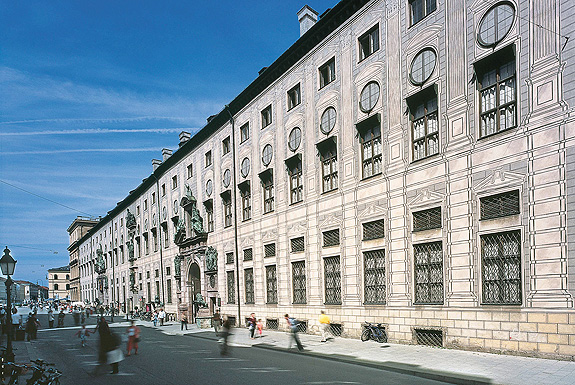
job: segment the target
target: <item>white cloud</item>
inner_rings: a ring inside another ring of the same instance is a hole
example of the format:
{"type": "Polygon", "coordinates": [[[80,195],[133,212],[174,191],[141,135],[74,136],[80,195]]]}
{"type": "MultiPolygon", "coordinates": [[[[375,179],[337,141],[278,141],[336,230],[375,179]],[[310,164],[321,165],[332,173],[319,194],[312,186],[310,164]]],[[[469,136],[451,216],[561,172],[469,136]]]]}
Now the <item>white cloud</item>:
{"type": "Polygon", "coordinates": [[[111,129],[103,128],[85,129],[63,130],[52,130],[32,131],[4,132],[0,133],[0,136],[27,136],[50,135],[81,135],[104,134],[110,134],[125,133],[129,134],[142,133],[178,133],[182,131],[190,131],[195,132],[199,129],[188,127],[182,128],[157,128],[135,129],[111,129]]]}

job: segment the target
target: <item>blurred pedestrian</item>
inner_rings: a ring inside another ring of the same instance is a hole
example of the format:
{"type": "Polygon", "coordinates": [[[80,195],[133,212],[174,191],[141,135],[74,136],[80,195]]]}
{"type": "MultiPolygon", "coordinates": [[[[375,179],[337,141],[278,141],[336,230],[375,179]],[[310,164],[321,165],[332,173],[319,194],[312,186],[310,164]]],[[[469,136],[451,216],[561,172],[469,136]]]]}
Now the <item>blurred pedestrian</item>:
{"type": "Polygon", "coordinates": [[[158,312],[156,311],[154,311],[152,318],[154,327],[156,327],[158,322],[158,312]]]}
{"type": "Polygon", "coordinates": [[[221,325],[221,317],[219,311],[217,309],[212,318],[212,322],[216,336],[218,333],[219,329],[221,325]]]}
{"type": "Polygon", "coordinates": [[[109,326],[103,317],[101,317],[94,331],[99,333],[99,342],[98,357],[99,365],[95,371],[97,375],[106,364],[110,364],[112,368],[112,374],[117,374],[119,371],[119,363],[123,358],[123,354],[120,348],[119,350],[120,339],[110,330],[109,326]]]}
{"type": "Polygon", "coordinates": [[[84,323],[81,327],[81,328],[75,335],[79,337],[81,342],[81,346],[84,347],[85,347],[87,340],[88,335],[89,337],[90,332],[86,327],[84,323]]]}
{"type": "Polygon", "coordinates": [[[263,323],[261,319],[258,319],[257,326],[257,328],[258,334],[260,338],[262,337],[263,329],[263,323]]]}
{"type": "Polygon", "coordinates": [[[48,316],[49,328],[53,328],[54,326],[54,321],[55,319],[54,314],[52,309],[50,307],[50,310],[48,312],[48,316]]]}
{"type": "Polygon", "coordinates": [[[247,321],[247,324],[249,332],[250,339],[254,339],[257,321],[255,317],[255,313],[251,313],[250,316],[247,321]]]}
{"type": "Polygon", "coordinates": [[[57,327],[63,327],[64,325],[64,320],[65,316],[63,308],[58,315],[58,323],[57,327]]]}
{"type": "Polygon", "coordinates": [[[220,343],[220,353],[224,356],[229,354],[228,340],[231,334],[231,330],[232,326],[228,316],[226,316],[222,325],[222,328],[220,333],[219,334],[220,338],[218,342],[220,343]]]}
{"type": "Polygon", "coordinates": [[[131,323],[130,327],[127,328],[128,343],[127,346],[127,355],[130,356],[133,349],[135,350],[135,355],[139,354],[138,353],[138,344],[140,340],[140,335],[141,331],[139,327],[137,327],[134,320],[132,320],[131,323]]]}
{"type": "Polygon", "coordinates": [[[166,315],[166,314],[163,308],[162,307],[158,313],[158,317],[160,324],[160,326],[164,326],[164,322],[166,315]]]}
{"type": "Polygon", "coordinates": [[[290,336],[289,342],[288,349],[290,349],[292,345],[292,342],[296,341],[295,342],[299,351],[301,351],[304,349],[299,338],[298,331],[298,326],[297,326],[299,322],[295,318],[291,317],[290,318],[288,314],[285,314],[284,318],[285,318],[288,325],[290,336]]]}
{"type": "Polygon", "coordinates": [[[184,326],[186,331],[187,329],[188,331],[188,319],[186,315],[184,314],[182,314],[181,323],[181,330],[184,330],[184,326]]]}
{"type": "Polygon", "coordinates": [[[319,317],[320,329],[322,338],[321,342],[327,342],[327,337],[328,339],[330,324],[330,320],[329,316],[327,316],[323,310],[322,310],[319,317]]]}

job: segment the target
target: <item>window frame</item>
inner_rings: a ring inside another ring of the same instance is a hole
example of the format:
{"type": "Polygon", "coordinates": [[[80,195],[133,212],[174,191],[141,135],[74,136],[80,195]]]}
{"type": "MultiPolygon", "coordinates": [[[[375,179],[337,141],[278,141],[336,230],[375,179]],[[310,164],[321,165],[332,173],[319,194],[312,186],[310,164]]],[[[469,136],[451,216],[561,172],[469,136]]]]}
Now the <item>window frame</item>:
{"type": "Polygon", "coordinates": [[[428,16],[433,13],[437,10],[437,1],[435,0],[409,0],[408,9],[409,13],[410,27],[411,27],[417,24],[428,16]],[[421,18],[417,19],[419,20],[414,20],[413,11],[413,3],[415,3],[418,2],[422,3],[422,8],[424,13],[421,18]],[[428,2],[433,2],[434,6],[434,8],[430,10],[428,10],[428,2]]]}
{"type": "Polygon", "coordinates": [[[324,276],[324,296],[325,294],[324,303],[326,305],[342,305],[342,299],[341,260],[341,256],[337,255],[337,256],[324,257],[323,260],[324,270],[323,268],[324,276]]]}
{"type": "Polygon", "coordinates": [[[287,104],[288,106],[287,111],[289,111],[301,104],[301,87],[300,82],[293,87],[289,90],[287,92],[287,104]]]}
{"type": "Polygon", "coordinates": [[[277,281],[277,265],[269,265],[265,266],[266,280],[266,304],[278,304],[277,281]],[[270,273],[273,272],[273,274],[270,273]]]}
{"type": "Polygon", "coordinates": [[[222,201],[224,214],[224,228],[227,228],[232,226],[233,222],[233,218],[232,201],[231,197],[227,196],[228,197],[222,197],[222,201]]]}
{"type": "Polygon", "coordinates": [[[299,203],[303,201],[303,166],[302,161],[299,157],[295,157],[297,158],[289,162],[288,167],[288,172],[290,192],[290,204],[294,204],[299,203]]]}
{"type": "Polygon", "coordinates": [[[248,187],[240,188],[240,194],[242,202],[242,221],[246,221],[251,219],[251,187],[247,186],[248,187]]]}
{"type": "Polygon", "coordinates": [[[337,142],[332,144],[326,143],[326,145],[319,148],[321,169],[322,171],[322,193],[328,193],[337,190],[339,181],[338,172],[337,142]],[[325,167],[329,165],[329,173],[325,174],[325,167]],[[330,188],[326,190],[326,182],[330,188]]]}
{"type": "Polygon", "coordinates": [[[435,89],[435,84],[409,97],[408,99],[411,141],[412,162],[420,161],[431,157],[440,154],[440,124],[439,101],[437,93],[435,89]],[[415,139],[415,123],[421,121],[423,118],[424,130],[424,136],[415,139]],[[425,148],[425,155],[416,159],[415,143],[423,141],[425,148]],[[433,153],[429,153],[429,139],[435,137],[436,137],[437,143],[437,152],[433,153]],[[433,115],[436,117],[437,131],[433,132],[429,132],[430,122],[433,115]],[[424,111],[423,116],[416,119],[413,111],[423,104],[424,111]],[[427,104],[431,104],[435,100],[435,109],[429,109],[427,104]]]}
{"type": "Polygon", "coordinates": [[[212,154],[211,150],[208,150],[205,154],[205,168],[210,167],[212,164],[212,154]]]}
{"type": "Polygon", "coordinates": [[[445,257],[443,249],[443,241],[433,241],[431,242],[418,243],[413,245],[414,293],[414,304],[421,305],[443,305],[445,301],[445,265],[444,261],[445,257]],[[434,287],[436,288],[441,285],[441,299],[433,302],[431,292],[434,287]],[[439,251],[441,255],[441,262],[432,260],[432,251],[439,251]],[[438,275],[432,272],[440,266],[441,273],[440,275],[441,281],[439,282],[432,279],[438,275]],[[424,255],[425,261],[418,262],[416,254],[420,255],[424,255]],[[429,290],[427,298],[423,298],[425,289],[429,290]],[[417,282],[420,276],[425,278],[425,282],[417,282]]]}
{"type": "Polygon", "coordinates": [[[336,80],[335,67],[335,56],[334,56],[322,65],[318,67],[319,77],[319,88],[320,90],[336,80]]]}
{"type": "Polygon", "coordinates": [[[222,154],[224,155],[228,154],[231,150],[231,148],[230,135],[222,140],[222,154]]]}
{"type": "Polygon", "coordinates": [[[359,137],[361,157],[361,161],[362,181],[382,174],[383,164],[383,147],[381,131],[382,131],[381,124],[378,119],[371,119],[371,118],[356,126],[358,131],[359,137]],[[367,142],[364,137],[367,133],[371,133],[369,141],[369,147],[371,150],[371,157],[365,158],[366,149],[365,145],[367,142]],[[367,164],[371,165],[371,174],[366,175],[365,168],[367,164]],[[379,153],[376,154],[375,148],[376,149],[378,139],[379,141],[379,153]],[[378,127],[379,131],[379,135],[377,137],[374,132],[378,127]],[[377,170],[376,164],[379,159],[379,170],[377,170]]]}
{"type": "Polygon", "coordinates": [[[373,26],[367,31],[358,37],[359,58],[359,62],[361,62],[369,57],[380,49],[379,22],[373,26]],[[369,49],[369,53],[366,54],[364,48],[366,42],[369,49]],[[373,39],[376,35],[377,40],[373,39]],[[373,42],[376,41],[376,44],[373,42]]]}
{"type": "Polygon", "coordinates": [[[387,280],[386,258],[385,249],[379,249],[375,250],[363,251],[363,264],[364,270],[363,274],[364,288],[364,305],[385,305],[387,297],[387,280]],[[373,300],[368,300],[368,293],[374,293],[373,300]],[[369,260],[373,258],[373,266],[368,267],[369,260]],[[383,288],[383,293],[379,293],[377,292],[383,288]],[[379,263],[377,262],[381,259],[383,260],[379,263]],[[383,278],[379,278],[380,275],[383,278]]]}
{"type": "Polygon", "coordinates": [[[272,115],[272,105],[270,104],[261,111],[261,123],[262,125],[261,129],[263,129],[267,127],[272,124],[273,120],[272,115]]]}
{"type": "Polygon", "coordinates": [[[249,140],[250,137],[249,122],[247,122],[241,126],[240,127],[240,144],[244,143],[245,141],[249,140]]]}
{"type": "Polygon", "coordinates": [[[273,175],[269,174],[271,175],[266,175],[262,176],[261,180],[263,199],[263,214],[267,214],[274,211],[274,186],[273,175]]]}
{"type": "Polygon", "coordinates": [[[291,263],[292,267],[292,304],[307,304],[307,288],[306,269],[306,265],[305,261],[294,261],[291,263]]]}
{"type": "Polygon", "coordinates": [[[245,304],[255,304],[255,284],[254,273],[253,268],[244,268],[244,284],[245,300],[245,304]]]}

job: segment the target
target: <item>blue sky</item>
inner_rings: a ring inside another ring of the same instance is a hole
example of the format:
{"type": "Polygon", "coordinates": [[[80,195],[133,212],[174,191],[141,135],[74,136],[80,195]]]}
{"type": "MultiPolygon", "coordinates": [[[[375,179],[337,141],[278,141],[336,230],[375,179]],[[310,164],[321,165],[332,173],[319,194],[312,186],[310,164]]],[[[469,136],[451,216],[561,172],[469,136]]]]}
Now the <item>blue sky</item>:
{"type": "MultiPolygon", "coordinates": [[[[256,78],[259,70],[273,62],[300,36],[296,12],[307,3],[295,0],[198,2],[194,1],[20,1],[0,0],[0,247],[8,246],[17,262],[15,278],[46,284],[46,269],[66,265],[69,261],[67,228],[77,215],[103,216],[151,173],[151,158],[161,158],[161,148],[177,149],[178,133],[183,130],[194,133],[205,124],[207,117],[218,112],[256,78]]],[[[309,5],[321,14],[338,0],[312,0],[309,5]]]]}

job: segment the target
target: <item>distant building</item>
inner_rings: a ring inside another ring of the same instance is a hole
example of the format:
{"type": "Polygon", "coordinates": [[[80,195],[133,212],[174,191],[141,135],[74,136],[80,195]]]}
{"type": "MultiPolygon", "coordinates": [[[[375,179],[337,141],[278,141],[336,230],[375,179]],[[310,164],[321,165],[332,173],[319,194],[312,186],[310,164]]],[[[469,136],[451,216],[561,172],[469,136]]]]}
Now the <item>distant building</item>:
{"type": "Polygon", "coordinates": [[[15,294],[16,301],[20,302],[27,301],[34,301],[32,302],[38,301],[39,297],[39,285],[28,281],[20,280],[15,280],[14,290],[15,294]]]}
{"type": "Polygon", "coordinates": [[[38,287],[39,297],[39,301],[45,300],[45,299],[49,298],[48,293],[49,295],[49,291],[48,287],[44,286],[40,286],[38,287]]]}
{"type": "Polygon", "coordinates": [[[56,299],[70,299],[70,269],[69,265],[61,267],[48,270],[48,283],[49,287],[48,294],[49,298],[56,299]]]}
{"type": "Polygon", "coordinates": [[[69,234],[69,245],[68,249],[70,257],[70,299],[75,302],[81,300],[79,291],[80,285],[79,262],[79,256],[78,241],[91,229],[100,221],[97,219],[80,216],[78,216],[72,223],[67,230],[69,234]]]}

